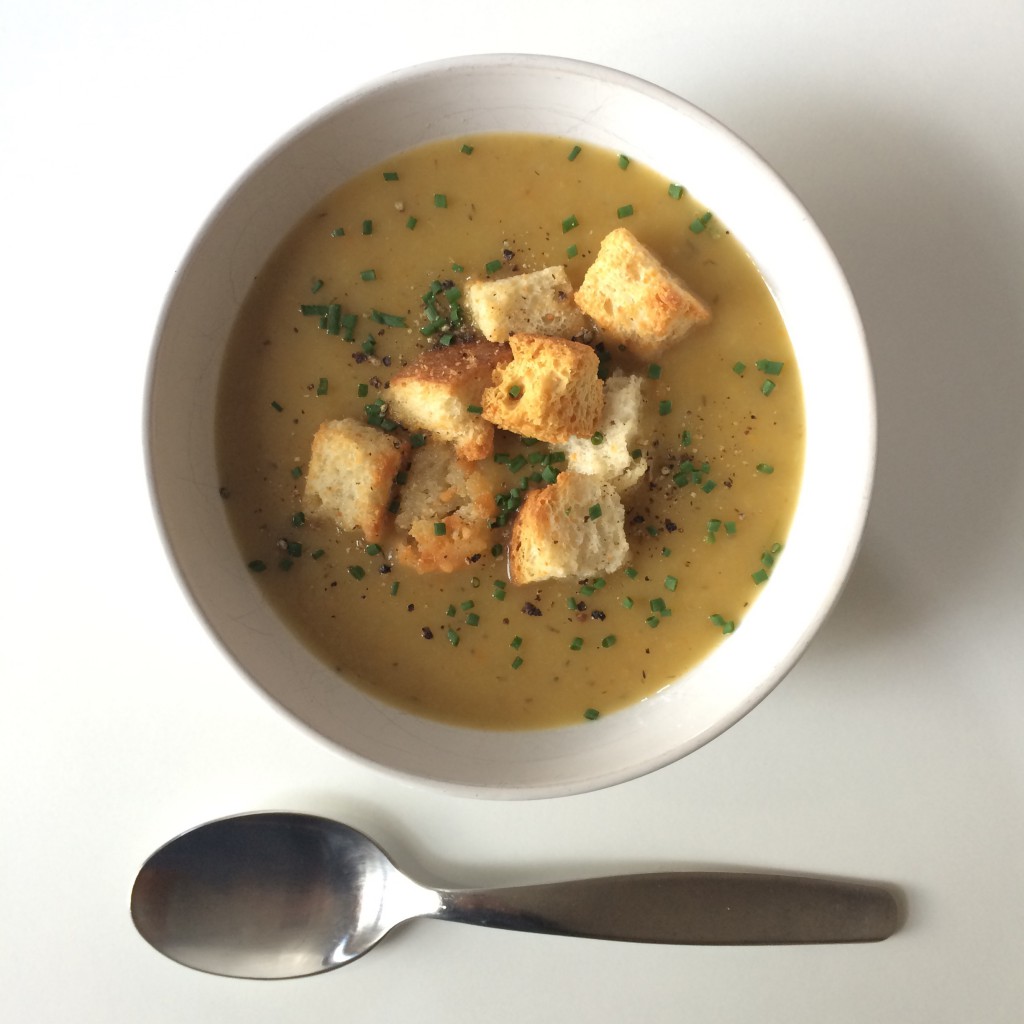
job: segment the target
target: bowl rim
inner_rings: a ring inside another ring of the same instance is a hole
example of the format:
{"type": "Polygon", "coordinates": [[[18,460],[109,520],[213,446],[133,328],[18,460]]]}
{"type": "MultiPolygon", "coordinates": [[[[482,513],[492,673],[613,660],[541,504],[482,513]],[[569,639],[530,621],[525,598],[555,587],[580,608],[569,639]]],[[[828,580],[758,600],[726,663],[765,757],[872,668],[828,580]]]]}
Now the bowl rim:
{"type": "Polygon", "coordinates": [[[792,189],[767,161],[729,128],[685,98],[633,74],[585,60],[539,54],[497,52],[459,56],[410,65],[373,78],[320,107],[274,141],[238,175],[202,221],[175,270],[157,320],[147,362],[143,416],[145,465],[149,495],[160,538],[178,583],[205,629],[254,690],[319,742],[344,755],[395,778],[435,786],[453,794],[493,798],[537,798],[565,796],[598,790],[640,777],[681,759],[732,727],[773,691],[805,651],[808,643],[832,611],[844,587],[861,544],[873,487],[877,455],[877,414],[873,374],[862,323],[850,287],[832,249],[792,189]],[[243,189],[303,136],[346,107],[362,103],[375,93],[405,87],[428,76],[504,68],[530,73],[570,75],[604,82],[681,112],[744,151],[804,218],[804,228],[846,304],[843,314],[858,341],[859,373],[863,397],[863,462],[859,469],[859,500],[850,515],[845,547],[837,554],[836,571],[814,614],[805,621],[802,634],[729,714],[721,715],[713,726],[679,744],[643,759],[568,781],[519,784],[482,783],[409,771],[328,737],[266,689],[223,636],[189,574],[166,516],[155,440],[156,410],[162,341],[187,273],[206,243],[209,234],[243,189]]]}

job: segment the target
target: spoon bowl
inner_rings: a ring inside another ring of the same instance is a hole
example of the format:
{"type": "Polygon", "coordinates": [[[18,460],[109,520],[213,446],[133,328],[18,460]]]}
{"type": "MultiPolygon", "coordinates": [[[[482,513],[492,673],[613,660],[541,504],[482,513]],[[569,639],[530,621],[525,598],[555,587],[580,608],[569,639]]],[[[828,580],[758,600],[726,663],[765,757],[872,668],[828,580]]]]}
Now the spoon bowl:
{"type": "Polygon", "coordinates": [[[141,868],[131,893],[131,913],[137,929],[152,946],[179,963],[204,972],[245,978],[278,979],[315,974],[341,966],[367,952],[397,924],[414,917],[431,917],[515,930],[640,942],[702,944],[772,944],[875,941],[888,937],[897,927],[897,906],[892,893],[878,886],[788,875],[687,872],[630,875],[494,889],[430,889],[410,879],[364,834],[340,822],[304,814],[265,812],[222,818],[185,832],[156,851],[141,868]]]}

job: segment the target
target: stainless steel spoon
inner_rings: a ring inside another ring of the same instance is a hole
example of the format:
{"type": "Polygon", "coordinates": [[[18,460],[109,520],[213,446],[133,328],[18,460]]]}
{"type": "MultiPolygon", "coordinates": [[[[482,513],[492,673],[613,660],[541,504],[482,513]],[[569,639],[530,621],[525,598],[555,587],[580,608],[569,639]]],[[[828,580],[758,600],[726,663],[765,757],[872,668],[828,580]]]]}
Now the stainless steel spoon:
{"type": "Polygon", "coordinates": [[[640,874],[494,889],[436,890],[422,886],[400,872],[381,849],[361,833],[335,820],[295,813],[255,813],[216,820],[182,834],[154,853],[140,870],[131,895],[131,913],[137,929],[156,949],[184,965],[211,973],[245,978],[278,979],[314,974],[340,966],[366,953],[394,926],[413,917],[430,917],[513,930],[639,942],[693,944],[780,944],[878,941],[896,931],[898,915],[894,895],[877,886],[782,875],[691,872],[640,874]]]}

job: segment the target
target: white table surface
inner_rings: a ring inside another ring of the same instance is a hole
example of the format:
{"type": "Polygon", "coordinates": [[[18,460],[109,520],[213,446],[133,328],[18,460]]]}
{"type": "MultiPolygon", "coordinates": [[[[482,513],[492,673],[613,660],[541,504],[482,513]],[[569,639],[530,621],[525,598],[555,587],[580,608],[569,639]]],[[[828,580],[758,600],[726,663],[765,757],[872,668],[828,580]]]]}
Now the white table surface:
{"type": "Polygon", "coordinates": [[[13,1022],[523,1021],[878,1022],[1016,1022],[1024,1019],[1024,535],[1024,5],[1017,0],[671,0],[484,3],[143,3],[10,0],[0,29],[0,220],[3,486],[0,795],[0,1017],[13,1022]],[[790,181],[832,242],[860,303],[879,382],[880,450],[876,495],[861,556],[839,605],[802,662],[761,706],[719,739],[672,767],[604,792],[539,803],[475,802],[412,786],[351,762],[278,713],[234,668],[199,624],[166,562],[149,507],[142,448],[143,383],[152,331],[177,262],[207,212],[250,160],[302,117],[376,74],[432,58],[484,51],[552,52],[614,65],[682,94],[741,133],[790,181]],[[375,834],[428,879],[463,884],[522,882],[586,873],[696,866],[772,868],[886,880],[905,890],[909,918],[894,939],[871,946],[737,949],[649,947],[483,931],[425,920],[402,929],[364,960],[318,978],[265,984],[206,976],[164,960],[138,937],[128,915],[128,892],[143,857],[176,832],[216,815],[263,808],[306,810],[340,817],[375,834]]]}

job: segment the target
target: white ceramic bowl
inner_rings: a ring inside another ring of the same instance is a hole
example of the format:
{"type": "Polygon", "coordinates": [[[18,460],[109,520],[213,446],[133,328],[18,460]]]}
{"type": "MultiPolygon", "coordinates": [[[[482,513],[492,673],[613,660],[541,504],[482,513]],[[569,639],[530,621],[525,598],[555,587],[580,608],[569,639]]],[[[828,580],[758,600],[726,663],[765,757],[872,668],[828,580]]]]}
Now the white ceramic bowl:
{"type": "Polygon", "coordinates": [[[167,544],[187,590],[212,631],[249,677],[284,709],[350,755],[390,771],[468,795],[513,798],[565,795],[593,790],[643,775],[690,753],[737,721],[771,691],[799,657],[840,593],[858,546],[868,505],[875,459],[875,415],[872,377],[858,314],[839,266],[808,214],[771,169],[727,129],[682,99],[630,76],[598,66],[550,57],[495,55],[450,60],[395,73],[330,106],[293,131],[245,173],[204,225],[177,275],[157,332],[149,385],[148,448],[153,497],[167,544]],[[300,643],[268,606],[240,558],[220,499],[214,447],[214,409],[221,355],[242,296],[273,247],[311,206],[347,178],[406,149],[432,139],[490,131],[530,131],[564,136],[627,153],[673,180],[683,180],[699,201],[718,212],[752,256],[780,305],[800,365],[806,405],[807,443],[803,484],[784,557],[739,630],[694,670],[648,701],[585,725],[545,731],[498,733],[451,727],[400,712],[343,682],[300,643]]]}

